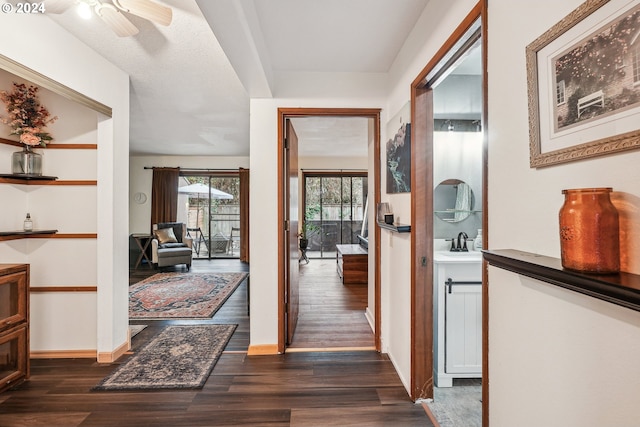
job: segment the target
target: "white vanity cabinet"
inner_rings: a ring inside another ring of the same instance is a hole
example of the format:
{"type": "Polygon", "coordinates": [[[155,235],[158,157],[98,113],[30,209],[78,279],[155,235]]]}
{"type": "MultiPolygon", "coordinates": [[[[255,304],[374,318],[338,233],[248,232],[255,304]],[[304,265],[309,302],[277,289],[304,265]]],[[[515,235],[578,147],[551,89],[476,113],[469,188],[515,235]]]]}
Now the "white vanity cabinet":
{"type": "Polygon", "coordinates": [[[459,253],[436,252],[434,259],[434,377],[436,387],[452,387],[454,378],[479,378],[482,374],[482,295],[481,252],[459,253]]]}

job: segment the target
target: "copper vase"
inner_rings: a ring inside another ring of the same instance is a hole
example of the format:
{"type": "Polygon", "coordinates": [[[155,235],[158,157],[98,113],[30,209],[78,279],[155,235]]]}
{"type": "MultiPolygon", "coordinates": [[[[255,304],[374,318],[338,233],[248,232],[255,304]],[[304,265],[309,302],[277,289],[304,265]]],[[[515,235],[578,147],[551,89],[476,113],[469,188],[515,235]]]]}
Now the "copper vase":
{"type": "Polygon", "coordinates": [[[618,213],[610,199],[611,188],[564,189],[565,201],[559,213],[561,252],[561,261],[564,268],[587,273],[608,274],[618,273],[620,269],[619,228],[619,222],[618,213]]]}

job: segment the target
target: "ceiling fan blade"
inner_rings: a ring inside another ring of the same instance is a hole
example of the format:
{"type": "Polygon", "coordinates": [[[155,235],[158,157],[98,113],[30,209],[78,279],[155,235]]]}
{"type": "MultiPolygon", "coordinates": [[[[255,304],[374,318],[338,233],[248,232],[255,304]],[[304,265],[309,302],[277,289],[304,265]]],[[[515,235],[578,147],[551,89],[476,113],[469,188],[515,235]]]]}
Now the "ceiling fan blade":
{"type": "Polygon", "coordinates": [[[139,32],[138,28],[129,21],[126,17],[110,4],[98,4],[95,9],[98,16],[120,37],[133,36],[139,32]]]}
{"type": "Polygon", "coordinates": [[[126,12],[133,14],[162,25],[167,26],[172,22],[172,9],[163,5],[154,2],[150,0],[113,0],[113,3],[120,9],[126,12]]]}
{"type": "Polygon", "coordinates": [[[44,5],[45,5],[45,9],[47,13],[59,14],[64,12],[74,5],[76,3],[75,0],[45,0],[44,5]]]}

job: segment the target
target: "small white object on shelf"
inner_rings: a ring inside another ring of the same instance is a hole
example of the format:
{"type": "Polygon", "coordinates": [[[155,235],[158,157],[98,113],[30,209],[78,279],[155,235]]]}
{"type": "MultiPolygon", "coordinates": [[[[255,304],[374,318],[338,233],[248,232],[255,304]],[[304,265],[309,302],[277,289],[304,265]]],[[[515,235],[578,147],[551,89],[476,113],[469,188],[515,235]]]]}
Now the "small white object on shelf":
{"type": "Polygon", "coordinates": [[[33,229],[33,223],[29,213],[27,213],[24,222],[24,226],[23,224],[24,231],[32,231],[33,229]]]}
{"type": "Polygon", "coordinates": [[[482,229],[478,229],[478,232],[476,238],[474,239],[473,246],[474,250],[479,251],[481,251],[483,246],[482,235],[482,229]]]}

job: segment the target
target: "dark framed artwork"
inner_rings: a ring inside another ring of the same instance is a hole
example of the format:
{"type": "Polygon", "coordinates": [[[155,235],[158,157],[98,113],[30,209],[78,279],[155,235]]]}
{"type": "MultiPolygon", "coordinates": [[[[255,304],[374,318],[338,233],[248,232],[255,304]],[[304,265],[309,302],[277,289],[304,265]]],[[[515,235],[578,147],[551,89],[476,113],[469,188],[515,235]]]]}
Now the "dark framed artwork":
{"type": "Polygon", "coordinates": [[[538,168],[633,149],[640,147],[640,19],[640,6],[636,0],[588,0],[529,45],[526,49],[529,110],[530,166],[538,168]]]}
{"type": "Polygon", "coordinates": [[[410,102],[407,103],[389,122],[387,126],[389,134],[389,138],[386,144],[386,191],[388,194],[395,193],[405,193],[411,191],[411,185],[410,181],[411,173],[411,145],[410,102]]]}

